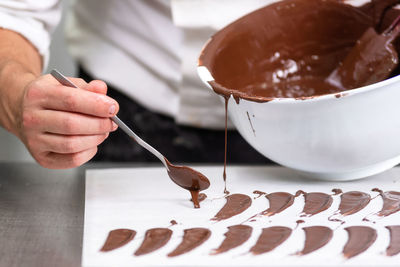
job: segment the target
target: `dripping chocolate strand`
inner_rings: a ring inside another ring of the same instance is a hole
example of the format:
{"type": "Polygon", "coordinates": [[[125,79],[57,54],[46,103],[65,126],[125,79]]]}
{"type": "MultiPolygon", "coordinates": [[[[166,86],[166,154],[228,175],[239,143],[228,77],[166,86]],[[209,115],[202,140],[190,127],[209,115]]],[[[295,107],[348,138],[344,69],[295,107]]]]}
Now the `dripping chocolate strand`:
{"type": "Polygon", "coordinates": [[[224,189],[224,194],[228,194],[231,193],[227,190],[226,181],[227,178],[226,175],[227,155],[227,131],[228,113],[228,108],[229,96],[225,96],[225,127],[224,146],[224,167],[223,171],[224,189]]]}
{"type": "Polygon", "coordinates": [[[136,231],[129,229],[117,229],[110,231],[106,240],[103,246],[100,250],[100,251],[105,252],[113,250],[121,247],[128,243],[135,237],[136,233],[136,231]]]}

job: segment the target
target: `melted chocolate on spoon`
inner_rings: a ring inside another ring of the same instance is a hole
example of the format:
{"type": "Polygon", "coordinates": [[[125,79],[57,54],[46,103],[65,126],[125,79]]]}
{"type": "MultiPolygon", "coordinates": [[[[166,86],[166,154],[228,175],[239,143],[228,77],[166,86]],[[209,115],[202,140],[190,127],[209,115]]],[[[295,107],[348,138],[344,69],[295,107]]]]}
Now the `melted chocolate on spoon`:
{"type": "Polygon", "coordinates": [[[242,194],[233,194],[226,197],[227,202],[226,203],[222,208],[211,220],[219,221],[227,219],[232,217],[241,213],[251,206],[252,201],[250,197],[246,195],[242,194]]]}
{"type": "Polygon", "coordinates": [[[134,254],[135,256],[139,256],[147,254],[152,252],[162,247],[166,244],[167,244],[170,239],[173,231],[167,228],[154,228],[146,231],[145,237],[141,245],[136,251],[134,254]]]}
{"type": "Polygon", "coordinates": [[[300,190],[299,192],[301,192],[304,196],[305,200],[305,204],[303,210],[301,214],[301,217],[307,217],[312,216],[325,210],[329,208],[330,208],[331,205],[333,201],[332,196],[321,192],[316,192],[306,193],[300,190]]]}
{"type": "Polygon", "coordinates": [[[168,257],[173,257],[181,255],[190,251],[194,249],[204,243],[210,237],[211,233],[212,232],[208,229],[204,228],[190,228],[192,229],[188,229],[184,230],[184,234],[182,242],[179,244],[177,248],[170,253],[169,252],[168,257]]]}
{"type": "Polygon", "coordinates": [[[390,243],[387,249],[386,250],[386,255],[389,256],[394,256],[400,253],[400,225],[397,225],[393,226],[386,226],[386,227],[390,232],[390,243]]]}
{"type": "Polygon", "coordinates": [[[360,254],[369,248],[375,241],[377,237],[376,230],[370,227],[364,226],[351,226],[344,229],[348,232],[349,237],[347,242],[344,247],[343,252],[344,257],[351,258],[360,254]]]}
{"type": "Polygon", "coordinates": [[[195,208],[200,208],[199,199],[199,192],[208,188],[210,184],[209,180],[201,173],[196,171],[191,168],[184,166],[179,166],[173,165],[166,159],[167,164],[169,169],[168,174],[172,181],[183,188],[190,191],[195,208]]]}
{"type": "Polygon", "coordinates": [[[110,231],[103,247],[99,250],[105,252],[113,250],[123,246],[124,245],[130,242],[135,236],[136,235],[136,231],[128,229],[117,229],[110,231]]]}
{"type": "Polygon", "coordinates": [[[255,255],[257,255],[262,254],[271,251],[288,239],[292,231],[293,230],[287,227],[277,226],[272,226],[274,227],[263,228],[262,232],[258,239],[256,243],[249,251],[255,255]]]}
{"type": "Polygon", "coordinates": [[[247,241],[250,237],[253,229],[249,226],[245,225],[233,225],[235,226],[230,226],[229,225],[228,230],[229,231],[224,234],[225,238],[221,244],[218,248],[213,250],[211,254],[213,255],[223,253],[228,251],[241,245],[247,241]]]}
{"type": "Polygon", "coordinates": [[[332,238],[333,234],[333,232],[329,227],[321,226],[312,226],[310,227],[304,227],[303,229],[305,233],[305,243],[304,247],[301,251],[296,254],[300,255],[305,255],[315,251],[326,245],[332,238]]]}

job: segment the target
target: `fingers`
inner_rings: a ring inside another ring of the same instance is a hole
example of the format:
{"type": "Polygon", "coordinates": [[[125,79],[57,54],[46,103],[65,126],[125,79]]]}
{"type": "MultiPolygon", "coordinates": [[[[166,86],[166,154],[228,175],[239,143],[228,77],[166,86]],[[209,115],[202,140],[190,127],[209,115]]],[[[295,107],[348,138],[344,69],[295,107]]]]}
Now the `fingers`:
{"type": "MultiPolygon", "coordinates": [[[[59,85],[48,91],[46,97],[48,98],[41,104],[43,108],[47,109],[74,112],[91,115],[99,117],[110,117],[115,115],[118,111],[119,107],[117,102],[113,99],[105,95],[85,90],[75,89],[77,88],[71,88],[59,85]]],[[[89,88],[93,88],[90,85],[89,88]]]]}
{"type": "Polygon", "coordinates": [[[62,85],[50,75],[43,75],[26,86],[22,102],[19,123],[19,136],[37,162],[44,167],[55,169],[76,167],[83,164],[92,158],[97,153],[97,146],[107,138],[110,132],[117,130],[117,125],[109,119],[118,112],[119,106],[115,100],[107,96],[107,86],[104,82],[95,80],[88,83],[79,78],[69,78],[78,88],[73,88],[62,85]]]}
{"type": "Polygon", "coordinates": [[[66,135],[92,135],[103,134],[117,130],[117,125],[108,118],[102,118],[81,114],[61,111],[49,110],[41,110],[25,114],[24,120],[24,127],[35,131],[66,135]]]}
{"type": "Polygon", "coordinates": [[[77,167],[89,161],[97,152],[97,146],[80,152],[67,154],[63,154],[51,152],[44,153],[36,159],[40,165],[47,168],[56,169],[64,169],[77,167]]]}
{"type": "Polygon", "coordinates": [[[107,138],[109,134],[89,135],[74,136],[45,133],[40,135],[37,142],[41,147],[37,150],[65,154],[69,154],[76,153],[90,149],[98,146],[107,138]]]}

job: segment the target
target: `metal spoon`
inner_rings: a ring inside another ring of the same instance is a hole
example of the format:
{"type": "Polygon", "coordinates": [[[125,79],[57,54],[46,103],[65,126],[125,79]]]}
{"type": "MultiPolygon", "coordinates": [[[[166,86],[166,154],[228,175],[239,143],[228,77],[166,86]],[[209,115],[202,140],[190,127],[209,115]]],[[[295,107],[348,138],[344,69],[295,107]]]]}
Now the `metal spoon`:
{"type": "MultiPolygon", "coordinates": [[[[150,145],[144,141],[138,136],[122,121],[116,116],[111,117],[112,122],[113,121],[129,136],[133,139],[140,145],[153,154],[163,163],[167,170],[169,176],[173,182],[185,189],[191,191],[192,198],[195,208],[199,208],[198,196],[199,192],[208,188],[210,184],[209,180],[202,174],[196,171],[191,168],[184,166],[177,166],[170,163],[160,152],[155,149],[150,145]]],[[[51,71],[51,75],[60,83],[65,86],[71,87],[78,88],[75,84],[62,74],[55,69],[51,71]]]]}

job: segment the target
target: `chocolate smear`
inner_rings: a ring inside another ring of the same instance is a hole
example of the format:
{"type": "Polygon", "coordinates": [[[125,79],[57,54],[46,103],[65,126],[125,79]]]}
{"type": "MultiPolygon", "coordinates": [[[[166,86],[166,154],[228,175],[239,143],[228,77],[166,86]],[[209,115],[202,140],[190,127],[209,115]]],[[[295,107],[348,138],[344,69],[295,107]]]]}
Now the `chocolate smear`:
{"type": "Polygon", "coordinates": [[[358,191],[350,191],[341,195],[341,200],[338,211],[341,215],[345,216],[350,215],[356,213],[366,207],[369,203],[371,199],[370,195],[366,193],[358,191]]]}
{"type": "Polygon", "coordinates": [[[258,239],[256,243],[249,251],[255,255],[257,255],[262,254],[271,251],[280,245],[289,238],[290,234],[291,236],[292,229],[288,228],[289,227],[277,226],[271,226],[273,227],[264,228],[263,227],[262,232],[258,239]]]}
{"type": "Polygon", "coordinates": [[[338,222],[344,223],[345,222],[341,219],[345,216],[347,216],[356,213],[361,210],[367,206],[371,199],[370,195],[366,193],[358,191],[348,191],[350,192],[343,193],[341,196],[341,201],[338,210],[334,212],[334,214],[329,217],[328,220],[338,222]]]}
{"type": "Polygon", "coordinates": [[[136,231],[128,229],[117,229],[110,231],[106,240],[103,246],[100,250],[101,251],[105,252],[113,250],[123,246],[131,241],[135,236],[136,235],[136,231]]]}
{"type": "Polygon", "coordinates": [[[242,225],[238,225],[230,226],[228,228],[228,232],[224,233],[225,238],[219,247],[211,252],[212,255],[223,253],[228,251],[241,245],[249,239],[251,235],[253,228],[249,226],[240,224],[242,225]]]}
{"type": "Polygon", "coordinates": [[[375,241],[377,237],[377,233],[375,229],[365,226],[351,226],[344,229],[348,232],[348,240],[343,249],[343,255],[347,258],[351,258],[360,254],[369,248],[375,241]]]}
{"type": "Polygon", "coordinates": [[[251,198],[249,196],[242,194],[233,194],[226,197],[226,203],[222,208],[211,220],[219,221],[227,219],[232,217],[241,213],[251,206],[252,202],[251,198]]]}
{"type": "Polygon", "coordinates": [[[386,226],[386,227],[390,232],[390,243],[387,249],[386,250],[386,255],[389,256],[394,256],[400,253],[400,225],[395,225],[391,226],[386,226]]]}
{"type": "Polygon", "coordinates": [[[145,237],[141,245],[136,251],[134,254],[135,256],[139,256],[147,254],[152,252],[162,247],[166,244],[167,244],[170,239],[173,231],[167,228],[154,228],[146,231],[145,237]]]}
{"type": "MultiPolygon", "coordinates": [[[[265,196],[268,200],[269,202],[269,208],[263,211],[252,216],[244,222],[248,221],[252,221],[253,218],[260,216],[272,216],[276,214],[281,212],[291,206],[294,202],[294,198],[298,196],[300,194],[293,195],[289,193],[285,192],[275,192],[268,194],[265,196]]],[[[256,192],[255,190],[253,193],[256,192]]]]}
{"type": "Polygon", "coordinates": [[[298,191],[301,192],[304,196],[305,200],[305,204],[303,210],[301,214],[301,217],[307,217],[312,216],[323,211],[331,207],[333,201],[332,196],[321,192],[316,192],[306,193],[302,191],[298,191]]]}
{"type": "Polygon", "coordinates": [[[303,229],[305,233],[305,242],[304,247],[301,251],[296,254],[298,255],[305,255],[315,251],[326,245],[332,238],[333,234],[333,232],[329,227],[321,226],[312,226],[310,227],[304,227],[303,229]]]}
{"type": "Polygon", "coordinates": [[[190,251],[194,249],[204,243],[210,237],[211,233],[212,232],[208,229],[204,228],[193,228],[189,229],[185,229],[184,231],[184,235],[182,241],[172,252],[168,254],[168,257],[173,257],[181,255],[190,251]]]}
{"type": "Polygon", "coordinates": [[[268,194],[266,196],[269,202],[269,208],[261,213],[263,215],[268,216],[272,216],[276,214],[281,212],[291,206],[294,202],[294,200],[295,196],[289,193],[285,192],[276,192],[268,194]]]}
{"type": "Polygon", "coordinates": [[[196,171],[191,168],[184,166],[178,166],[171,164],[166,158],[165,160],[169,169],[168,174],[172,181],[181,187],[189,191],[190,191],[192,197],[193,203],[195,208],[200,208],[198,196],[200,191],[207,189],[210,185],[209,180],[201,173],[196,171]]]}
{"type": "Polygon", "coordinates": [[[377,213],[377,215],[383,217],[388,216],[397,212],[400,211],[400,192],[394,191],[388,191],[384,192],[380,190],[378,191],[380,195],[382,198],[383,202],[383,206],[381,210],[377,213]]]}

